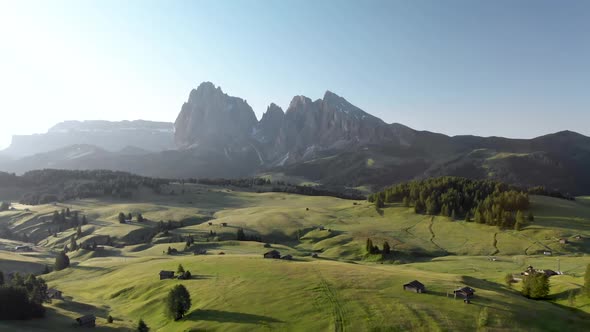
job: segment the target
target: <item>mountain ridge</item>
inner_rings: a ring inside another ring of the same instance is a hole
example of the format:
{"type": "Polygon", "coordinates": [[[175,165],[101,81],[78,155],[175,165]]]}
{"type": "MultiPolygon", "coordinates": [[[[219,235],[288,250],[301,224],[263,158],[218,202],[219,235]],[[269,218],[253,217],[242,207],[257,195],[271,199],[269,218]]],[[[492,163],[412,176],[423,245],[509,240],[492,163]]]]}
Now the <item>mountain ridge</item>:
{"type": "Polygon", "coordinates": [[[74,169],[78,168],[91,169],[97,167],[130,172],[148,176],[179,177],[231,177],[254,176],[261,173],[279,173],[325,184],[350,187],[367,186],[378,188],[398,182],[431,176],[454,175],[481,179],[487,178],[525,186],[543,185],[574,194],[587,193],[590,186],[590,177],[585,170],[590,167],[590,137],[567,130],[544,135],[530,139],[460,135],[451,136],[424,130],[416,130],[399,123],[388,123],[368,113],[327,89],[322,98],[314,100],[304,96],[294,96],[286,110],[271,102],[259,120],[245,99],[229,95],[211,82],[205,82],[190,91],[188,99],[183,104],[174,125],[173,133],[167,131],[168,138],[175,146],[169,149],[154,150],[124,141],[117,150],[104,149],[97,158],[95,152],[80,156],[73,162],[58,151],[29,157],[14,161],[0,161],[0,169],[17,172],[52,166],[74,169]]]}

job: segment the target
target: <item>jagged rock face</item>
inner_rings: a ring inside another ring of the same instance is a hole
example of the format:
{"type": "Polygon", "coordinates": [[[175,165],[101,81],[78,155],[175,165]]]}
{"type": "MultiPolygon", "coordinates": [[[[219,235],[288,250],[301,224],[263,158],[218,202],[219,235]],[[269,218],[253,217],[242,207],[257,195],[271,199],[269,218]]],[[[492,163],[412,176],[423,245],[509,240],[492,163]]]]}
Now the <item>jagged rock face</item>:
{"type": "Polygon", "coordinates": [[[261,119],[256,128],[254,135],[257,140],[262,143],[274,143],[278,136],[283,125],[285,114],[281,108],[272,102],[263,115],[261,119]]]}
{"type": "Polygon", "coordinates": [[[197,89],[191,91],[188,101],[183,105],[180,113],[175,122],[175,142],[179,148],[188,148],[198,146],[205,143],[224,144],[229,144],[250,135],[257,122],[256,117],[251,107],[242,99],[226,95],[219,87],[215,87],[211,82],[201,83],[197,89]]]}
{"type": "Polygon", "coordinates": [[[323,98],[315,101],[303,96],[294,97],[285,115],[282,127],[276,141],[276,148],[281,154],[289,153],[286,162],[292,162],[313,156],[315,151],[326,149],[340,148],[379,141],[390,140],[398,141],[392,134],[390,127],[381,120],[365,112],[333,93],[328,91],[323,98]]]}

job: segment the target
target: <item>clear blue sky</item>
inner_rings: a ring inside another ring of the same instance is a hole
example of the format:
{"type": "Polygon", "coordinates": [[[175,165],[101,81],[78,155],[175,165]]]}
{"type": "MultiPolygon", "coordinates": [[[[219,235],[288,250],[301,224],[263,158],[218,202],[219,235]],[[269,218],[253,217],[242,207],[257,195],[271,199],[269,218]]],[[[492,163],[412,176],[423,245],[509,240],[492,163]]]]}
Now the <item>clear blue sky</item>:
{"type": "Polygon", "coordinates": [[[293,96],[301,94],[316,100],[328,89],[387,122],[399,122],[414,128],[445,133],[527,137],[568,129],[590,135],[590,1],[437,1],[320,1],[249,1],[245,0],[225,1],[17,1],[0,1],[0,146],[7,146],[11,134],[42,132],[55,123],[70,119],[139,119],[174,121],[191,88],[203,81],[211,81],[228,93],[246,99],[260,118],[269,103],[274,102],[285,109],[293,96]]]}

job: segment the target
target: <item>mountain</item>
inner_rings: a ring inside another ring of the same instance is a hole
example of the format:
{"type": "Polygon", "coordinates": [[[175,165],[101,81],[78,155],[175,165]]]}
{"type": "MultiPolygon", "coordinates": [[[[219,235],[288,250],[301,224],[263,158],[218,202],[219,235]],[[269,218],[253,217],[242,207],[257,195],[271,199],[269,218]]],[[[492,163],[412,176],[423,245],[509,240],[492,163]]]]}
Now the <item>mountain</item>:
{"type": "Polygon", "coordinates": [[[242,99],[229,96],[222,91],[220,87],[215,87],[210,81],[202,84],[196,89],[191,91],[187,102],[183,104],[181,111],[175,122],[175,142],[179,148],[188,148],[202,146],[207,144],[219,146],[223,146],[245,138],[249,136],[257,122],[255,114],[251,107],[242,99]]]}
{"type": "MultiPolygon", "coordinates": [[[[28,139],[40,143],[21,144],[20,150],[46,149],[42,137],[52,143],[52,135],[65,135],[77,145],[14,160],[0,160],[0,169],[18,173],[33,169],[45,168],[90,169],[103,168],[159,177],[237,177],[254,176],[263,172],[294,179],[304,179],[328,185],[353,187],[368,186],[375,189],[401,181],[432,176],[452,175],[481,179],[492,179],[524,186],[541,185],[575,195],[590,193],[590,138],[577,133],[566,131],[529,139],[512,139],[499,137],[453,136],[413,129],[398,123],[389,124],[353,105],[343,98],[328,90],[321,99],[313,101],[305,96],[295,96],[285,111],[275,104],[270,104],[259,122],[246,100],[228,95],[210,82],[205,82],[190,92],[188,99],[182,106],[174,125],[139,122],[119,123],[97,122],[89,123],[67,122],[54,127],[46,134],[28,139]],[[89,136],[95,144],[84,143],[90,140],[81,136],[89,136]],[[105,138],[119,137],[116,142],[105,138]]],[[[16,149],[20,144],[13,144],[10,149],[16,149]]]]}
{"type": "Polygon", "coordinates": [[[112,152],[118,151],[128,146],[132,146],[152,152],[162,151],[175,148],[174,139],[174,125],[170,123],[139,120],[135,121],[122,121],[118,122],[102,121],[67,121],[60,123],[49,129],[47,133],[30,135],[17,135],[13,136],[11,145],[1,153],[12,158],[18,158],[51,151],[79,144],[93,145],[112,152]]]}

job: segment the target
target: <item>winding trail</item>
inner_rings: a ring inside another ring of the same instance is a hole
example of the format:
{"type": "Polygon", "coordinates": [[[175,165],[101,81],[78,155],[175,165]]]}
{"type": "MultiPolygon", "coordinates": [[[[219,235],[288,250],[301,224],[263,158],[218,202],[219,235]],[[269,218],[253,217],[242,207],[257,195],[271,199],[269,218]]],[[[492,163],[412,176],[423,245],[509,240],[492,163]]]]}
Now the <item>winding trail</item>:
{"type": "Polygon", "coordinates": [[[492,256],[496,255],[500,252],[497,246],[497,236],[498,232],[495,232],[493,238],[493,246],[495,250],[491,255],[492,256]]]}
{"type": "Polygon", "coordinates": [[[434,240],[436,236],[432,229],[434,220],[435,217],[433,216],[432,215],[429,226],[428,228],[431,234],[430,242],[436,247],[446,253],[448,253],[447,251],[436,243],[435,244],[434,240]]]}

